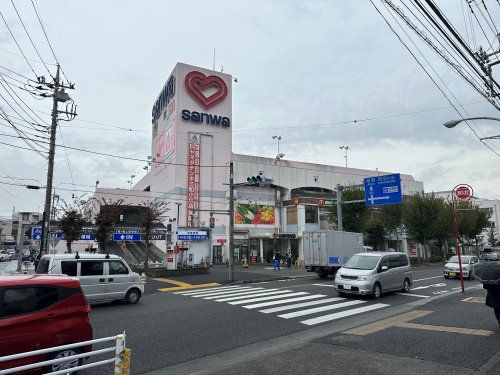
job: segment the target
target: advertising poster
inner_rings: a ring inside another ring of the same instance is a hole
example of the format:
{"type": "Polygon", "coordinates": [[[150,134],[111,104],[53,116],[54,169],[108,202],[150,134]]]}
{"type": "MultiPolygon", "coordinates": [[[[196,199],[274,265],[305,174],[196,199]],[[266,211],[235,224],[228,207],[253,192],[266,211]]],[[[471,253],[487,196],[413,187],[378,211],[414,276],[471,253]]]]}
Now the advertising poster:
{"type": "Polygon", "coordinates": [[[157,163],[161,163],[164,161],[165,145],[165,136],[164,134],[160,134],[156,139],[155,144],[155,160],[157,163]]]}
{"type": "Polygon", "coordinates": [[[275,225],[275,207],[270,205],[248,204],[236,204],[235,211],[235,224],[254,224],[275,225]]]}
{"type": "Polygon", "coordinates": [[[200,134],[194,133],[189,133],[188,164],[188,177],[187,212],[187,227],[198,227],[198,213],[199,207],[200,185],[200,134]]]}
{"type": "Polygon", "coordinates": [[[165,131],[165,144],[164,155],[163,157],[164,159],[173,154],[175,150],[175,140],[174,127],[174,123],[171,123],[167,128],[165,131]]]}

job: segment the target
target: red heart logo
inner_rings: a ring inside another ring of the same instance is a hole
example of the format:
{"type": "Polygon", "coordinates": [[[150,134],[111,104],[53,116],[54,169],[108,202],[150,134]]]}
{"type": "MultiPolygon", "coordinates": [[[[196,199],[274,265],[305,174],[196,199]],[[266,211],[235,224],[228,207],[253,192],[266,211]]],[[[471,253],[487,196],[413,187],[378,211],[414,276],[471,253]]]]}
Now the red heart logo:
{"type": "Polygon", "coordinates": [[[220,103],[226,98],[228,91],[226,84],[221,78],[213,75],[207,76],[200,72],[196,71],[192,71],[185,76],[185,86],[191,97],[206,109],[208,109],[220,103]],[[206,97],[203,92],[210,88],[215,88],[216,92],[210,96],[206,97]]]}

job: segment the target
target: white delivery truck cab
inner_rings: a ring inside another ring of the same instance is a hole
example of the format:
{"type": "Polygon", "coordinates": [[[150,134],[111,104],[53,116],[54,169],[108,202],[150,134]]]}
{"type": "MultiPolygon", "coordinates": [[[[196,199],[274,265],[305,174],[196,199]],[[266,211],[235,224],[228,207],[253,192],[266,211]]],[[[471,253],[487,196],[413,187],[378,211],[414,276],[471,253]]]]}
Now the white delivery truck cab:
{"type": "Polygon", "coordinates": [[[69,276],[79,277],[82,289],[89,303],[94,303],[107,302],[117,300],[125,300],[127,303],[134,304],[138,302],[144,292],[144,285],[139,274],[132,271],[124,260],[120,257],[115,255],[101,254],[55,254],[42,256],[36,270],[36,274],[65,274],[69,276]]]}
{"type": "Polygon", "coordinates": [[[320,231],[318,232],[303,232],[303,239],[304,265],[308,271],[317,273],[321,278],[325,278],[329,275],[334,275],[349,259],[353,254],[360,253],[367,251],[363,245],[363,235],[360,233],[337,231],[320,231]]]}

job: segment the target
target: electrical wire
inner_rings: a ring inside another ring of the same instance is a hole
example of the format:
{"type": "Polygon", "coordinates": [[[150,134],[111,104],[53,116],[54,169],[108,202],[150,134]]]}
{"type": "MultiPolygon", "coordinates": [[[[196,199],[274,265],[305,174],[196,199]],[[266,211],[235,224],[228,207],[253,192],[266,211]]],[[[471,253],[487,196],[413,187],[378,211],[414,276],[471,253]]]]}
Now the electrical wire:
{"type": "Polygon", "coordinates": [[[3,14],[0,10],[0,15],[2,18],[10,34],[14,40],[26,62],[29,66],[36,78],[38,76],[33,67],[30,63],[23,51],[14,35],[11,30],[3,15],[3,14]]]}
{"type": "Polygon", "coordinates": [[[51,75],[51,73],[47,66],[38,50],[31,37],[15,5],[13,0],[11,0],[11,2],[23,28],[25,31],[27,36],[41,61],[45,67],[49,75],[50,77],[51,75]]]}
{"type": "MultiPolygon", "coordinates": [[[[71,180],[73,185],[74,190],[75,188],[75,187],[73,175],[67,152],[66,146],[65,145],[61,127],[59,127],[59,129],[62,145],[63,143],[64,149],[65,157],[68,168],[70,175],[71,180]]],[[[76,189],[75,192],[76,194],[76,189]]]]}

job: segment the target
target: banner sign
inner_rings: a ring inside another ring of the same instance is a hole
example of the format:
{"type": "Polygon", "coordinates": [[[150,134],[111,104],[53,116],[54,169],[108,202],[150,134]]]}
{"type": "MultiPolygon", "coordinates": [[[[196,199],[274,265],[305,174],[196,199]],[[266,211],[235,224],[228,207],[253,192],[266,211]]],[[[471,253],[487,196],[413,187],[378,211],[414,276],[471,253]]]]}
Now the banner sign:
{"type": "Polygon", "coordinates": [[[235,224],[255,224],[274,225],[275,221],[275,207],[270,205],[246,204],[237,204],[235,208],[235,224]]]}
{"type": "Polygon", "coordinates": [[[188,181],[187,188],[188,186],[187,199],[187,214],[186,227],[199,227],[198,209],[199,211],[200,181],[200,134],[196,133],[189,133],[188,162],[188,181]]]}
{"type": "Polygon", "coordinates": [[[206,240],[207,238],[207,232],[205,231],[178,231],[178,240],[182,241],[197,240],[206,240]]]}

